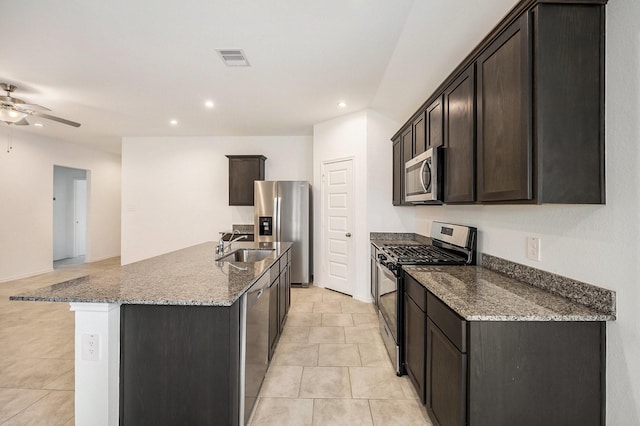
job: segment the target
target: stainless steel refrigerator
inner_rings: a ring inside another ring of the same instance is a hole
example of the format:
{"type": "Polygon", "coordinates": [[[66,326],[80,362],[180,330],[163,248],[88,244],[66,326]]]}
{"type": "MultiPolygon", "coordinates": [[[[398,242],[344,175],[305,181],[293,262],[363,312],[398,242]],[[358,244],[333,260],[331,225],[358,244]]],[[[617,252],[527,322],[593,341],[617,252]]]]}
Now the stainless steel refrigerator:
{"type": "Polygon", "coordinates": [[[310,183],[305,181],[254,181],[254,237],[257,242],[292,242],[291,273],[291,283],[308,286],[311,279],[311,236],[310,183]]]}

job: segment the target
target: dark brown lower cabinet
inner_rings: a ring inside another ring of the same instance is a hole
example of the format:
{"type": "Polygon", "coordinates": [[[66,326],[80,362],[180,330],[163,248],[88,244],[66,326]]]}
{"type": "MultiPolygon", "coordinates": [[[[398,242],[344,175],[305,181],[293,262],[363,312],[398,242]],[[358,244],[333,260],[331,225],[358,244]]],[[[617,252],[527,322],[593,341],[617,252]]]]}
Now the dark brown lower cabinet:
{"type": "Polygon", "coordinates": [[[279,275],[272,283],[269,289],[270,296],[269,321],[269,360],[271,360],[280,334],[280,321],[278,313],[279,309],[279,290],[280,286],[279,275]]]}
{"type": "Polygon", "coordinates": [[[425,337],[426,313],[405,293],[404,297],[405,303],[404,337],[405,341],[405,368],[415,388],[422,403],[425,403],[425,360],[426,352],[425,337]]]}
{"type": "Polygon", "coordinates": [[[434,423],[441,425],[464,425],[466,421],[466,381],[467,355],[459,351],[429,318],[426,326],[427,342],[426,397],[427,409],[434,423]]]}
{"type": "Polygon", "coordinates": [[[434,426],[472,426],[605,425],[605,349],[606,327],[604,322],[542,321],[467,321],[460,316],[410,276],[405,275],[404,313],[405,337],[404,355],[406,371],[421,398],[425,395],[426,408],[434,426]],[[422,300],[421,289],[426,296],[426,306],[422,300]]]}
{"type": "Polygon", "coordinates": [[[120,402],[120,425],[209,425],[216,424],[235,425],[239,424],[240,378],[240,302],[229,307],[177,306],[153,305],[121,305],[120,402]]]}

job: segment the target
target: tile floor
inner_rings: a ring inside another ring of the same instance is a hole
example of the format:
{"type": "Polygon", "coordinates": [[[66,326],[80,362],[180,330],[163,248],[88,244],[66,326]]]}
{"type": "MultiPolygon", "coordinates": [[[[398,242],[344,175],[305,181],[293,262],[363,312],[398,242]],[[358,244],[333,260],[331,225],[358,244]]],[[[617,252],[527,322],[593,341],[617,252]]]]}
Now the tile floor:
{"type": "Polygon", "coordinates": [[[291,309],[250,422],[250,426],[283,425],[432,425],[407,376],[397,377],[384,347],[378,328],[378,320],[373,305],[360,302],[339,293],[312,286],[308,289],[292,288],[291,309]]]}
{"type": "MultiPolygon", "coordinates": [[[[407,377],[396,378],[377,328],[377,318],[372,305],[356,301],[349,296],[312,286],[306,289],[292,288],[292,307],[250,422],[252,426],[283,425],[431,425],[407,377]]],[[[58,282],[107,269],[119,267],[119,257],[89,264],[61,264],[54,272],[0,284],[0,425],[74,425],[74,317],[67,303],[23,302],[9,301],[8,296],[58,282]]]]}

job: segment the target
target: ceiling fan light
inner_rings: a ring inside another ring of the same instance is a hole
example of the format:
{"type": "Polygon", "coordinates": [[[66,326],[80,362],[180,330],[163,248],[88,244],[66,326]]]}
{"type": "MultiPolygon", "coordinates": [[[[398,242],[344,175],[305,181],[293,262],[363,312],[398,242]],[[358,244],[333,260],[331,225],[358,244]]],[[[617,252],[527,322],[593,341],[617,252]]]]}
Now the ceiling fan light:
{"type": "Polygon", "coordinates": [[[0,120],[8,124],[12,124],[17,122],[28,116],[28,114],[12,109],[0,108],[0,120]]]}

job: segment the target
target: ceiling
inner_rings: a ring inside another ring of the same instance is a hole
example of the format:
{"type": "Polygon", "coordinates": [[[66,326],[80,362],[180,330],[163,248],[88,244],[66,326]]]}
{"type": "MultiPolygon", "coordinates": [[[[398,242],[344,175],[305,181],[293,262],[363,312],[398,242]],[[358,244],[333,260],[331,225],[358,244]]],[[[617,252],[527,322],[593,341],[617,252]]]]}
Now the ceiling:
{"type": "MultiPolygon", "coordinates": [[[[104,1],[62,0],[23,0],[3,2],[3,37],[0,41],[0,81],[18,86],[15,97],[50,108],[53,115],[82,123],[78,129],[50,121],[29,118],[29,122],[41,121],[45,127],[15,128],[119,154],[122,137],[149,136],[312,135],[313,124],[370,107],[401,123],[411,115],[449,73],[516,2],[516,0],[116,0],[104,1]],[[251,67],[226,67],[215,49],[243,49],[251,67]],[[216,103],[212,110],[204,107],[206,99],[216,103]],[[348,103],[343,109],[337,106],[339,100],[348,103]],[[178,126],[169,126],[170,119],[178,120],[178,126]]],[[[0,132],[7,132],[7,125],[1,124],[0,132]]]]}

